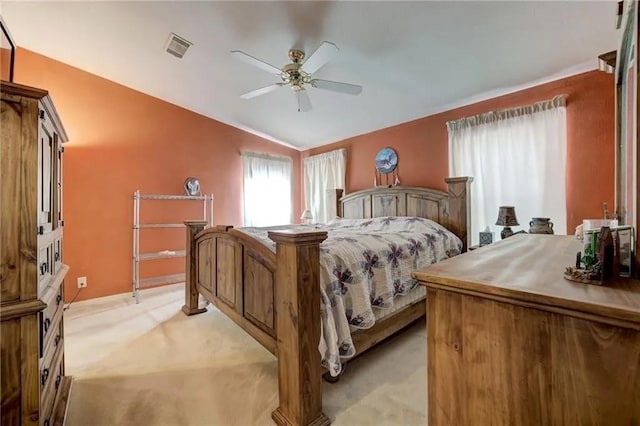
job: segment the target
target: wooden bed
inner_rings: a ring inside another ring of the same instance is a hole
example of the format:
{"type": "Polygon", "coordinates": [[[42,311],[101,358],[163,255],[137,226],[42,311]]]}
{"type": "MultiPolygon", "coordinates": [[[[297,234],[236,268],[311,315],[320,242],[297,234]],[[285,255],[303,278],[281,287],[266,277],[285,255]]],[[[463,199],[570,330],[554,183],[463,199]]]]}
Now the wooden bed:
{"type": "MultiPolygon", "coordinates": [[[[322,368],[318,344],[320,340],[321,302],[319,277],[320,273],[320,244],[327,236],[326,231],[296,232],[292,231],[269,232],[269,236],[276,244],[276,253],[254,238],[229,226],[215,226],[205,229],[206,222],[188,221],[187,228],[186,278],[185,304],[182,309],[187,316],[206,311],[198,306],[199,293],[239,325],[278,358],[279,406],[271,415],[278,425],[327,425],[331,422],[322,411],[322,368]]],[[[338,195],[338,215],[347,218],[367,218],[387,216],[413,216],[431,219],[445,226],[463,241],[463,252],[468,247],[470,236],[470,223],[469,188],[472,178],[446,178],[448,191],[411,187],[376,188],[355,192],[342,197],[340,189],[338,195]]],[[[354,332],[352,336],[358,355],[426,314],[423,299],[380,321],[371,328],[354,332]]]]}

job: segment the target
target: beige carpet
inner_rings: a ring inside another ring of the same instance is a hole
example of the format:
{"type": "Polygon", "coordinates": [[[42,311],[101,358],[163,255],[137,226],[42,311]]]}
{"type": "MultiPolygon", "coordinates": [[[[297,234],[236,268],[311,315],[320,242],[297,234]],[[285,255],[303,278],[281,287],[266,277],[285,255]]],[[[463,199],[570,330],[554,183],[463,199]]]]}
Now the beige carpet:
{"type": "MultiPolygon", "coordinates": [[[[138,306],[129,296],[123,295],[76,303],[66,312],[65,323],[66,372],[74,377],[66,426],[131,425],[142,426],[161,425],[271,425],[270,412],[277,407],[277,369],[275,357],[216,309],[211,307],[201,315],[186,317],[180,311],[183,301],[183,286],[174,286],[145,290],[138,306]]],[[[346,373],[337,384],[324,384],[324,410],[335,425],[425,425],[426,378],[425,359],[425,326],[419,323],[347,365],[346,373]]]]}

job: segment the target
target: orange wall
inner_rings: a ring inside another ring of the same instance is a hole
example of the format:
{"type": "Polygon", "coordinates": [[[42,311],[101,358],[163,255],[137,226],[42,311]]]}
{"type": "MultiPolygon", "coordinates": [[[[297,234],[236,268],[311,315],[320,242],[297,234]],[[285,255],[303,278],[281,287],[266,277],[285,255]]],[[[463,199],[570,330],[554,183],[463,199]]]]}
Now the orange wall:
{"type": "Polygon", "coordinates": [[[0,48],[0,79],[7,81],[9,80],[10,69],[11,57],[11,50],[6,48],[0,48]]]}
{"type": "Polygon", "coordinates": [[[445,189],[444,179],[448,173],[448,138],[445,122],[485,112],[519,106],[550,99],[559,94],[567,94],[567,127],[568,131],[567,152],[567,229],[571,230],[585,218],[601,218],[603,202],[608,202],[610,212],[614,211],[614,87],[613,76],[599,71],[593,71],[445,112],[303,152],[302,158],[340,148],[346,148],[348,152],[346,188],[349,192],[373,186],[375,154],[385,146],[393,147],[399,155],[399,174],[402,185],[418,185],[445,189]]]}
{"type": "MultiPolygon", "coordinates": [[[[614,167],[614,97],[613,76],[594,71],[424,118],[300,153],[216,121],[24,49],[17,49],[15,82],[49,89],[71,140],[65,147],[64,181],[65,261],[72,267],[65,284],[67,300],[76,293],[76,277],[87,276],[89,284],[78,300],[131,291],[132,221],[132,194],[137,188],[147,193],[181,193],[183,180],[188,176],[198,176],[204,193],[215,193],[214,219],[216,223],[238,225],[242,223],[242,166],[239,152],[245,149],[292,156],[294,163],[294,217],[299,217],[303,199],[301,161],[304,157],[344,147],[348,149],[347,192],[373,186],[373,158],[381,147],[392,146],[398,153],[401,184],[445,188],[443,179],[448,175],[446,121],[494,110],[529,104],[561,94],[567,94],[568,157],[567,172],[567,212],[569,230],[586,217],[600,217],[604,200],[613,211],[614,167]]],[[[198,212],[184,203],[167,202],[158,207],[144,204],[143,221],[179,221],[198,212]]],[[[184,229],[145,233],[143,250],[151,251],[184,247],[184,229]]],[[[182,259],[149,262],[142,265],[142,276],[178,272],[183,266],[182,259]]]]}
{"type": "MultiPolygon", "coordinates": [[[[54,101],[70,139],[65,148],[64,161],[64,256],[71,269],[65,282],[66,298],[70,299],[76,292],[76,277],[88,276],[88,287],[79,294],[78,300],[131,291],[132,278],[132,193],[138,189],[147,193],[182,194],[185,177],[195,176],[200,179],[202,192],[215,194],[214,219],[217,224],[241,225],[242,221],[242,173],[241,150],[251,150],[291,156],[294,162],[294,176],[299,176],[300,152],[293,150],[62,63],[23,49],[17,49],[14,81],[48,90],[54,101]]],[[[184,229],[171,230],[145,230],[148,244],[142,249],[155,250],[184,247],[184,229]]],[[[146,210],[154,214],[142,219],[182,221],[191,207],[184,203],[168,202],[146,210]]],[[[183,258],[148,262],[143,266],[142,275],[179,272],[183,267],[183,258]]],[[[300,179],[294,179],[294,206],[300,206],[300,179]]],[[[294,210],[294,217],[300,217],[299,209],[294,210]]]]}

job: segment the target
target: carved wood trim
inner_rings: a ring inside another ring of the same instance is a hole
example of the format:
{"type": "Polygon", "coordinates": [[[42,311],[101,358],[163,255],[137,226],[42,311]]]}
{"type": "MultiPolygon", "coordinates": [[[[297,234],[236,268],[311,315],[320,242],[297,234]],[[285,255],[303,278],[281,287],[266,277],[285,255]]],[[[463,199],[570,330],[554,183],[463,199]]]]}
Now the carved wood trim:
{"type": "Polygon", "coordinates": [[[617,50],[613,50],[599,55],[598,58],[599,60],[604,62],[605,63],[610,67],[614,68],[616,67],[617,55],[617,50]]]}
{"type": "Polygon", "coordinates": [[[418,187],[413,187],[398,186],[394,187],[382,187],[370,188],[350,193],[344,196],[340,199],[340,203],[343,204],[356,199],[374,195],[389,195],[412,194],[420,195],[424,197],[436,200],[440,200],[447,197],[447,193],[443,191],[435,189],[418,187]]]}
{"type": "Polygon", "coordinates": [[[48,95],[48,91],[28,86],[6,81],[0,81],[0,91],[4,94],[8,94],[17,96],[30,98],[37,99],[42,99],[48,95]]]}
{"type": "Polygon", "coordinates": [[[31,315],[45,309],[47,305],[39,299],[33,299],[28,301],[12,303],[13,304],[0,305],[0,321],[4,321],[23,316],[31,315]]]}

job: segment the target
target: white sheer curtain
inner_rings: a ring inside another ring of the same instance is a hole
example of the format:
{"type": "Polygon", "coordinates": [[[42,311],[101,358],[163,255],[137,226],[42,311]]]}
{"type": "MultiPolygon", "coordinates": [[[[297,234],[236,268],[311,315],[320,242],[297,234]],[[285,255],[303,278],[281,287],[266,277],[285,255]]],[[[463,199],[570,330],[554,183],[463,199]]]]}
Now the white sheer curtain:
{"type": "Polygon", "coordinates": [[[282,157],[259,153],[242,152],[244,177],[243,184],[244,216],[244,226],[271,226],[292,223],[292,159],[288,157],[282,157]]]}
{"type": "Polygon", "coordinates": [[[346,167],[346,148],[337,150],[305,158],[304,165],[305,208],[310,210],[313,216],[313,222],[322,223],[326,223],[336,215],[335,202],[335,197],[328,197],[328,191],[336,189],[344,189],[345,185],[346,167]]]}
{"type": "Polygon", "coordinates": [[[479,115],[447,123],[449,139],[449,170],[451,176],[473,176],[471,204],[472,243],[478,244],[479,232],[489,225],[498,238],[501,227],[495,225],[500,205],[514,205],[520,227],[511,228],[516,232],[521,229],[528,230],[531,217],[549,217],[553,221],[555,234],[566,234],[566,206],[565,185],[566,143],[567,139],[565,97],[558,96],[552,100],[525,107],[479,115]]]}

